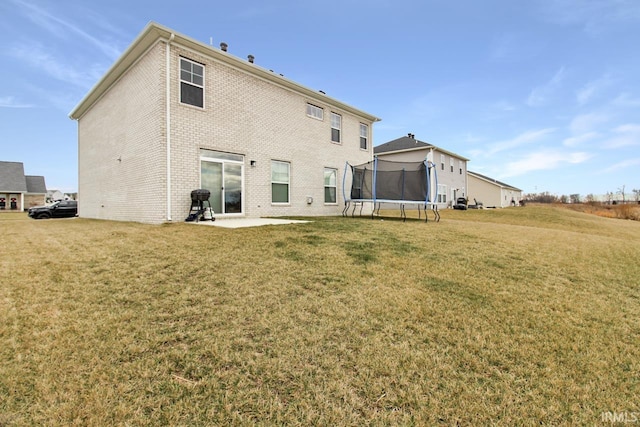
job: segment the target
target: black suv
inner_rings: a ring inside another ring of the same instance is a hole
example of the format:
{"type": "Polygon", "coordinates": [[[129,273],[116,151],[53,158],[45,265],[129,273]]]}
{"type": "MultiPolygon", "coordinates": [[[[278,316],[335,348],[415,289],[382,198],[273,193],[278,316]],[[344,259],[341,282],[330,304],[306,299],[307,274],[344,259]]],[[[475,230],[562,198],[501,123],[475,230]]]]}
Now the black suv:
{"type": "Polygon", "coordinates": [[[73,200],[60,200],[48,206],[42,206],[29,208],[28,212],[28,216],[35,219],[62,218],[77,216],[77,201],[73,200]]]}
{"type": "Polygon", "coordinates": [[[460,198],[457,198],[456,202],[453,206],[453,209],[462,210],[467,210],[467,199],[463,197],[458,197],[460,198]]]}

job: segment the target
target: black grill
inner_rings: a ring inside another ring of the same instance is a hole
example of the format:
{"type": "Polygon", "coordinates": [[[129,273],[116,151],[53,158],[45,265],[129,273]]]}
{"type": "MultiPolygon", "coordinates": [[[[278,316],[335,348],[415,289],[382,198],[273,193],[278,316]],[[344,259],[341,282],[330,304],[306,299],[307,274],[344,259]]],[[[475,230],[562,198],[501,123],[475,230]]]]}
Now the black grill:
{"type": "Polygon", "coordinates": [[[191,193],[191,199],[193,202],[197,202],[208,201],[210,197],[210,191],[205,189],[196,189],[198,190],[193,190],[191,193]]]}

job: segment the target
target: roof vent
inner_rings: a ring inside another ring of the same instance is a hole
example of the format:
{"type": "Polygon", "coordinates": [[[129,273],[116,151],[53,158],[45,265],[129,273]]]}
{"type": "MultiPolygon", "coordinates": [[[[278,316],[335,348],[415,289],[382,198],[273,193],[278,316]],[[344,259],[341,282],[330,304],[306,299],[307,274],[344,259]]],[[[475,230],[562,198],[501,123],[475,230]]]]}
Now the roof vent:
{"type": "Polygon", "coordinates": [[[319,90],[320,93],[325,94],[326,94],[323,90],[319,90]]]}
{"type": "Polygon", "coordinates": [[[223,42],[221,42],[220,45],[221,50],[225,52],[227,52],[228,45],[226,44],[228,43],[223,42]]]}
{"type": "Polygon", "coordinates": [[[253,55],[249,54],[251,55],[248,55],[248,62],[253,63],[254,63],[254,59],[255,59],[253,55]]]}
{"type": "Polygon", "coordinates": [[[409,134],[407,136],[410,138],[414,138],[415,140],[415,135],[411,133],[407,133],[409,134]]]}

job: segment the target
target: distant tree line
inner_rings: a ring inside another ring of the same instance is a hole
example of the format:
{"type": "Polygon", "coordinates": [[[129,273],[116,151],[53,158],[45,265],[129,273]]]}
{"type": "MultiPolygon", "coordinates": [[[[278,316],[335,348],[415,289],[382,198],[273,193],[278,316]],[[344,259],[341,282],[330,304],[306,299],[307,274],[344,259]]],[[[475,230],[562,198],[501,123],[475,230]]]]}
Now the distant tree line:
{"type": "Polygon", "coordinates": [[[607,192],[604,200],[599,199],[593,194],[589,194],[583,197],[579,194],[561,195],[552,194],[548,192],[534,193],[530,193],[524,194],[523,198],[526,202],[543,203],[606,203],[610,204],[627,203],[640,203],[640,189],[633,189],[632,192],[634,195],[634,200],[626,199],[625,186],[623,186],[616,192],[607,192]]]}

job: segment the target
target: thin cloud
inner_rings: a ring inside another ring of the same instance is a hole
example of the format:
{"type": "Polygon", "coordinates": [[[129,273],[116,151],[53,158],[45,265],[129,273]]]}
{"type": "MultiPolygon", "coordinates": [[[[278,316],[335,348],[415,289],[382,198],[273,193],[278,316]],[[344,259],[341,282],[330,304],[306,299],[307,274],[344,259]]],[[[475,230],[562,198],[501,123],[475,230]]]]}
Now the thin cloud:
{"type": "Polygon", "coordinates": [[[593,36],[597,36],[612,29],[616,29],[623,25],[632,25],[640,23],[640,2],[633,1],[592,0],[588,1],[580,0],[544,0],[539,2],[543,7],[543,16],[550,22],[561,25],[580,26],[583,31],[593,36]]]}
{"type": "Polygon", "coordinates": [[[559,69],[549,81],[544,84],[532,89],[526,101],[527,106],[538,107],[547,104],[550,100],[560,88],[565,75],[565,70],[564,66],[559,69]]]}
{"type": "Polygon", "coordinates": [[[575,135],[585,134],[593,131],[597,128],[602,124],[607,122],[610,119],[608,115],[600,113],[590,113],[586,114],[579,115],[573,118],[569,126],[570,131],[575,135]]]}
{"type": "Polygon", "coordinates": [[[88,67],[73,67],[69,59],[60,60],[50,53],[41,45],[37,43],[32,43],[13,46],[8,52],[8,54],[25,62],[35,69],[43,71],[48,75],[56,79],[85,89],[91,87],[100,77],[104,71],[103,67],[98,66],[88,67]]]}
{"type": "Polygon", "coordinates": [[[35,106],[31,104],[25,104],[17,102],[13,96],[6,96],[4,97],[0,97],[0,108],[14,108],[18,109],[25,108],[32,108],[35,106]]]}
{"type": "Polygon", "coordinates": [[[515,105],[504,100],[502,100],[493,104],[492,107],[493,109],[504,112],[514,111],[518,109],[515,105]]]}
{"type": "Polygon", "coordinates": [[[617,148],[640,145],[640,125],[636,124],[626,124],[617,127],[612,130],[613,136],[604,143],[605,148],[617,148]]]}
{"type": "Polygon", "coordinates": [[[501,176],[505,178],[523,175],[532,172],[542,170],[552,170],[570,164],[577,164],[585,162],[593,156],[585,152],[564,152],[556,150],[545,150],[531,153],[519,160],[507,163],[501,176]]]}
{"type": "Polygon", "coordinates": [[[617,106],[626,107],[640,107],[640,97],[634,97],[630,94],[625,92],[619,95],[612,103],[617,106]]]}
{"type": "Polygon", "coordinates": [[[580,146],[601,136],[601,134],[597,132],[590,132],[579,135],[570,137],[563,140],[563,145],[567,147],[575,147],[580,146]]]}
{"type": "Polygon", "coordinates": [[[640,165],[640,158],[635,158],[631,159],[628,159],[614,164],[607,168],[602,170],[601,172],[603,173],[607,173],[618,172],[622,169],[625,169],[631,167],[635,167],[639,165],[640,165]]]}
{"type": "Polygon", "coordinates": [[[493,144],[489,144],[484,153],[485,156],[490,156],[503,151],[513,149],[522,146],[541,141],[542,140],[554,132],[555,132],[555,128],[544,128],[546,129],[533,130],[525,132],[509,140],[501,141],[493,144]]]}
{"type": "Polygon", "coordinates": [[[481,142],[486,141],[486,138],[484,137],[474,135],[468,132],[467,132],[464,138],[464,141],[468,143],[477,143],[481,142]]]}
{"type": "Polygon", "coordinates": [[[22,0],[11,0],[15,4],[21,7],[25,15],[33,22],[37,25],[58,37],[65,38],[68,33],[79,36],[91,44],[96,47],[111,59],[115,59],[120,55],[121,51],[118,47],[103,41],[93,36],[74,24],[52,14],[40,7],[22,0]]]}
{"type": "Polygon", "coordinates": [[[580,89],[576,92],[576,98],[579,105],[582,106],[586,104],[594,97],[599,93],[603,91],[606,87],[610,86],[613,80],[609,74],[607,74],[602,77],[598,79],[591,81],[586,84],[580,89]]]}

